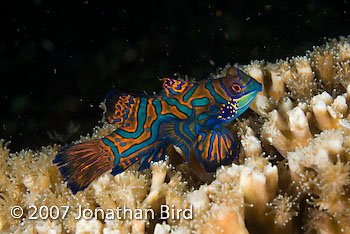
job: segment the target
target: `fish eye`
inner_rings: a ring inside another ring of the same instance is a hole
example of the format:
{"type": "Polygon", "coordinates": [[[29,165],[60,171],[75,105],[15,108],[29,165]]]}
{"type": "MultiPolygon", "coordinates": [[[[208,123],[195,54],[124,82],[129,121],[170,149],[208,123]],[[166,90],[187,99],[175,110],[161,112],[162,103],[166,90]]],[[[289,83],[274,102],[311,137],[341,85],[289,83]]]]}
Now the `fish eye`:
{"type": "Polygon", "coordinates": [[[238,84],[233,84],[232,86],[232,90],[235,92],[240,93],[242,90],[240,85],[238,84]]]}

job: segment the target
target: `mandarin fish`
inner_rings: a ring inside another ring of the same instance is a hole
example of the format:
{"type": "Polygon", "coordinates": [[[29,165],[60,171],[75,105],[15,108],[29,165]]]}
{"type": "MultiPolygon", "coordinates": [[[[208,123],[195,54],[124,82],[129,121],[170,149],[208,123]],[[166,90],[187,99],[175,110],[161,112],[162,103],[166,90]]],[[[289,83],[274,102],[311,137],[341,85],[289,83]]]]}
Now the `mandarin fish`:
{"type": "Polygon", "coordinates": [[[253,101],[258,92],[262,91],[262,85],[254,79],[237,68],[232,67],[227,70],[226,76],[215,79],[208,79],[195,82],[189,82],[167,78],[163,78],[163,91],[157,95],[145,95],[125,94],[113,91],[108,94],[105,101],[106,107],[105,117],[107,122],[119,126],[116,130],[107,136],[63,148],[56,156],[53,163],[57,164],[62,175],[74,194],[85,189],[94,180],[104,173],[110,170],[112,175],[119,174],[136,162],[140,161],[139,171],[149,167],[150,163],[164,159],[167,152],[167,146],[171,144],[181,151],[189,163],[190,159],[190,152],[194,152],[199,162],[206,171],[210,173],[214,172],[219,166],[231,164],[238,154],[239,143],[227,124],[243,113],[253,101]]]}

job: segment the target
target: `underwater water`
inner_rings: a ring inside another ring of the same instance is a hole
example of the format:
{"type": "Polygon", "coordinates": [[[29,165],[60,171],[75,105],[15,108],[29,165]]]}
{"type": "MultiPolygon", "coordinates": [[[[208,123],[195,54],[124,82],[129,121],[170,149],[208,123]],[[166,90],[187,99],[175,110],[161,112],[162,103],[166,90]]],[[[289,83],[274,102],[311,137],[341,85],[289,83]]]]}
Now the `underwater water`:
{"type": "Polygon", "coordinates": [[[0,233],[85,233],[86,229],[102,233],[171,233],[213,233],[321,233],[326,230],[330,233],[350,233],[350,111],[349,107],[350,98],[350,1],[256,1],[155,1],[151,2],[82,0],[76,1],[16,0],[1,4],[4,10],[0,41],[0,100],[2,106],[0,126],[0,233]],[[157,112],[151,113],[152,106],[145,108],[146,98],[133,95],[109,95],[106,119],[111,123],[124,123],[115,131],[115,125],[102,123],[103,109],[99,106],[111,89],[138,94],[161,92],[163,77],[171,77],[165,80],[162,99],[169,104],[177,101],[172,95],[180,90],[189,94],[198,107],[211,107],[202,113],[189,111],[185,118],[191,119],[197,113],[196,125],[180,136],[180,123],[160,123],[165,115],[182,116],[174,109],[150,101],[157,112]],[[140,132],[147,134],[154,127],[152,116],[159,125],[159,138],[162,142],[155,158],[169,157],[146,168],[154,155],[153,147],[140,132]],[[235,92],[237,96],[219,109],[212,101],[223,97],[216,92],[224,80],[226,87],[238,88],[225,93],[235,92]],[[49,218],[31,219],[32,207],[51,209],[38,215],[57,215],[57,207],[71,209],[60,219],[49,218]],[[151,214],[140,222],[137,217],[109,219],[103,216],[113,208],[119,214],[129,209],[137,215],[151,214]],[[236,111],[248,110],[228,125],[218,124],[206,114],[221,112],[217,119],[228,122],[235,116],[236,111]],[[125,132],[139,124],[133,120],[136,115],[144,117],[144,124],[136,136],[125,132]],[[213,165],[206,162],[212,157],[217,159],[217,154],[212,152],[223,152],[232,157],[213,165]],[[186,134],[201,137],[200,144],[185,143],[189,146],[181,149],[186,134]],[[220,77],[213,87],[213,79],[196,83],[170,79],[178,77],[197,81],[210,77],[220,77]],[[92,214],[89,220],[77,219],[88,212],[92,214]],[[235,69],[229,69],[227,64],[237,64],[242,73],[235,69]],[[126,111],[127,120],[121,119],[118,111],[126,111]],[[145,111],[131,111],[142,107],[147,109],[147,122],[145,111]],[[130,144],[136,145],[135,152],[130,152],[130,144]],[[172,217],[166,215],[161,211],[170,211],[172,217]],[[190,161],[196,156],[200,156],[199,161],[190,161]],[[242,99],[235,91],[247,97],[242,99]],[[141,163],[142,172],[136,170],[141,163]]]}
{"type": "Polygon", "coordinates": [[[248,1],[201,1],[197,3],[185,1],[165,1],[142,3],[131,1],[96,1],[92,0],[70,1],[18,0],[2,4],[5,10],[0,45],[1,101],[2,105],[0,133],[1,137],[11,141],[11,150],[17,150],[55,143],[65,144],[90,131],[102,117],[102,111],[99,107],[107,92],[113,89],[138,93],[160,91],[161,85],[159,78],[177,74],[202,79],[228,63],[248,64],[252,59],[272,61],[301,54],[315,46],[321,44],[327,39],[349,34],[349,5],[347,1],[248,1]]]}

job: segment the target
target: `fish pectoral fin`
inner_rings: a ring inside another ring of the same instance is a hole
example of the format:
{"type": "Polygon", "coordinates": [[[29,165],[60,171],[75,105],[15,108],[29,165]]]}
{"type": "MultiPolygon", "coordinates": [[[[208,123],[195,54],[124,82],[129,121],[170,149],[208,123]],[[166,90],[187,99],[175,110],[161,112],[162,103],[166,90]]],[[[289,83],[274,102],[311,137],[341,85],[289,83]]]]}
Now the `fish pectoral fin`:
{"type": "Polygon", "coordinates": [[[162,139],[171,144],[179,148],[186,157],[188,162],[189,160],[189,154],[195,139],[195,137],[189,128],[189,121],[178,119],[180,120],[174,120],[166,123],[162,123],[159,128],[160,130],[160,139],[162,139]]]}
{"type": "Polygon", "coordinates": [[[194,151],[197,157],[208,173],[209,172],[215,172],[218,167],[222,165],[226,165],[231,164],[233,160],[237,157],[239,144],[238,141],[232,132],[232,131],[226,128],[219,128],[214,130],[201,129],[198,134],[197,138],[194,144],[194,151]]]}

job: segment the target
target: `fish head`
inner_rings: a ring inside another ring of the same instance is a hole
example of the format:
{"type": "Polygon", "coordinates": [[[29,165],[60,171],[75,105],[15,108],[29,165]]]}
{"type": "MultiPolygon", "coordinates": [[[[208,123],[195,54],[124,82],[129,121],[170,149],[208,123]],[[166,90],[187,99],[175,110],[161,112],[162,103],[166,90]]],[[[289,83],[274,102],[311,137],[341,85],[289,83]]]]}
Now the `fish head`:
{"type": "Polygon", "coordinates": [[[224,122],[229,122],[236,118],[248,109],[250,105],[254,100],[257,94],[262,91],[262,84],[260,83],[252,77],[235,67],[229,68],[225,77],[221,78],[220,82],[222,87],[225,91],[225,98],[226,102],[222,104],[220,111],[216,118],[224,122]]]}

